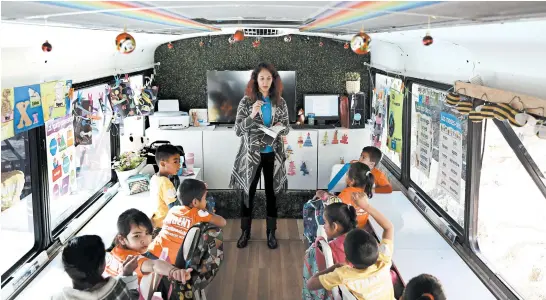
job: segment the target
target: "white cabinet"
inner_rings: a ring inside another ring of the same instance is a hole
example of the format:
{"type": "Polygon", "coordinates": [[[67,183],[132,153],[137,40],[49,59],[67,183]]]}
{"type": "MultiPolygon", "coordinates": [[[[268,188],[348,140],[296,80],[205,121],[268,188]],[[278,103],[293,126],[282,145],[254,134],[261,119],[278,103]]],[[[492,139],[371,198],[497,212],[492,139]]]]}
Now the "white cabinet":
{"type": "Polygon", "coordinates": [[[369,129],[353,129],[337,128],[335,129],[325,129],[318,130],[318,189],[326,189],[330,180],[332,166],[340,163],[340,158],[343,157],[346,163],[354,159],[358,159],[363,148],[371,145],[369,129]]]}
{"type": "Polygon", "coordinates": [[[287,159],[285,163],[288,181],[288,189],[293,190],[317,190],[317,176],[318,172],[317,165],[317,142],[318,130],[291,130],[289,134],[286,137],[285,151],[287,155],[287,159]]]}
{"type": "Polygon", "coordinates": [[[170,130],[154,129],[150,128],[146,129],[146,137],[148,137],[150,143],[161,140],[165,140],[174,145],[178,145],[183,147],[185,154],[194,153],[194,167],[198,168],[202,168],[202,172],[206,174],[206,169],[203,168],[203,130],[204,129],[191,127],[187,129],[177,130],[170,130]]]}
{"type": "Polygon", "coordinates": [[[208,185],[209,189],[229,189],[229,184],[233,167],[240,142],[240,137],[236,136],[234,128],[219,127],[212,131],[203,131],[203,150],[204,166],[205,170],[204,175],[204,180],[208,185]]]}

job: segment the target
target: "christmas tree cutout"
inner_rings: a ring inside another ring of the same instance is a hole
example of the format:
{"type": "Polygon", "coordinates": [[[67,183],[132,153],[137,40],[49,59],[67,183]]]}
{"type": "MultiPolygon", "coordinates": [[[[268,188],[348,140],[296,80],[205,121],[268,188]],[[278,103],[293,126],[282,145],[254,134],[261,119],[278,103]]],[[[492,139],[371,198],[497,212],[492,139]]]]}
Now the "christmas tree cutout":
{"type": "Polygon", "coordinates": [[[326,131],[322,140],[322,144],[325,146],[329,143],[328,136],[328,132],[326,131]]]}
{"type": "Polygon", "coordinates": [[[289,164],[288,172],[287,175],[291,176],[295,176],[296,174],[296,170],[294,161],[290,161],[289,164]]]}
{"type": "Polygon", "coordinates": [[[337,144],[339,143],[338,138],[338,130],[335,130],[334,135],[332,142],[332,144],[337,144]]]}
{"type": "Polygon", "coordinates": [[[345,135],[344,133],[340,142],[343,144],[348,144],[348,136],[345,132],[345,135]]]}
{"type": "Polygon", "coordinates": [[[282,138],[283,140],[283,142],[286,146],[288,144],[287,139],[287,138],[288,137],[284,136],[282,138]]]}
{"type": "Polygon", "coordinates": [[[302,176],[305,176],[309,174],[309,171],[308,170],[305,162],[302,162],[302,165],[300,167],[300,172],[302,172],[302,176]]]}
{"type": "Polygon", "coordinates": [[[306,140],[303,146],[306,147],[313,147],[312,142],[310,137],[310,133],[308,133],[307,136],[306,140]]]}
{"type": "Polygon", "coordinates": [[[297,141],[299,148],[302,148],[303,144],[303,138],[301,134],[300,135],[298,138],[298,141],[297,141]]]}

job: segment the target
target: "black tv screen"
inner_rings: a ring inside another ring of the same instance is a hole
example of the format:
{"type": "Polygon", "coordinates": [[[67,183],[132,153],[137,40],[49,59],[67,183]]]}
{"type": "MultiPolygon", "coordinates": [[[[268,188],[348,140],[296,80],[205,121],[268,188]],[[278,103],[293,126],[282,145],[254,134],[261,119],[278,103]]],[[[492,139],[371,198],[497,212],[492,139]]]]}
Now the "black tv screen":
{"type": "MultiPolygon", "coordinates": [[[[246,87],[251,75],[252,71],[207,71],[208,121],[215,123],[234,123],[236,118],[237,108],[240,101],[244,96],[246,87]]],[[[296,75],[295,71],[278,71],[284,86],[282,95],[286,102],[288,107],[290,122],[295,122],[296,118],[296,75]]]]}

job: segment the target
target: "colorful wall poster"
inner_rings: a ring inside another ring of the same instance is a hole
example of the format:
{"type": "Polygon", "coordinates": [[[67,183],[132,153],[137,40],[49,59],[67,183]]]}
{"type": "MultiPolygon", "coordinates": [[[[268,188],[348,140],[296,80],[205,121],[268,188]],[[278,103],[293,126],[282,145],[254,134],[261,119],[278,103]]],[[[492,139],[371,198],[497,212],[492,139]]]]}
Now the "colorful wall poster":
{"type": "Polygon", "coordinates": [[[55,199],[69,193],[73,188],[76,182],[75,145],[73,123],[73,116],[67,116],[54,120],[49,120],[46,124],[46,141],[48,161],[48,171],[49,185],[51,193],[51,199],[55,199]]]}
{"type": "Polygon", "coordinates": [[[426,106],[420,103],[415,103],[416,107],[417,117],[417,132],[416,137],[417,143],[416,164],[418,169],[421,170],[426,177],[430,177],[430,169],[432,157],[433,149],[433,134],[432,121],[431,110],[426,106]]]}
{"type": "Polygon", "coordinates": [[[463,162],[462,154],[463,150],[462,143],[462,130],[461,121],[455,116],[445,112],[441,112],[440,119],[439,162],[439,166],[438,185],[455,199],[460,202],[462,166],[463,162]]]}
{"type": "Polygon", "coordinates": [[[402,124],[403,116],[403,94],[398,90],[394,89],[390,89],[389,106],[387,128],[388,128],[387,143],[387,147],[391,150],[401,154],[402,148],[402,130],[403,122],[402,124]]]}
{"type": "Polygon", "coordinates": [[[14,90],[11,88],[2,89],[2,95],[1,118],[1,140],[7,139],[14,136],[14,120],[13,122],[14,114],[14,90]]]}
{"type": "Polygon", "coordinates": [[[66,101],[67,90],[66,85],[66,81],[54,81],[52,82],[44,83],[40,85],[42,99],[43,101],[43,109],[44,121],[48,121],[48,120],[62,117],[66,115],[68,111],[66,101]]]}
{"type": "Polygon", "coordinates": [[[14,118],[14,133],[16,134],[44,125],[44,120],[41,94],[40,89],[40,85],[36,84],[27,86],[19,87],[14,88],[14,101],[15,105],[14,118]]]}

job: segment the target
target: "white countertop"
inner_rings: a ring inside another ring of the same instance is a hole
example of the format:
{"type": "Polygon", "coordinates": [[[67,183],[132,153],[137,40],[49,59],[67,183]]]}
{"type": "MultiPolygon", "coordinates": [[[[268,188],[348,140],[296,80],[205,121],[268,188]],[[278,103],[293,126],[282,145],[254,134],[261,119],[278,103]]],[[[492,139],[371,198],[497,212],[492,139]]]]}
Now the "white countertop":
{"type": "MultiPolygon", "coordinates": [[[[460,257],[413,205],[402,192],[394,192],[390,194],[375,194],[369,202],[387,217],[393,224],[395,229],[394,238],[394,251],[393,260],[406,284],[412,278],[424,273],[436,276],[442,284],[449,300],[469,299],[469,294],[474,299],[496,299],[487,288],[460,257]]],[[[370,223],[380,239],[384,230],[370,217],[370,223]]]]}

